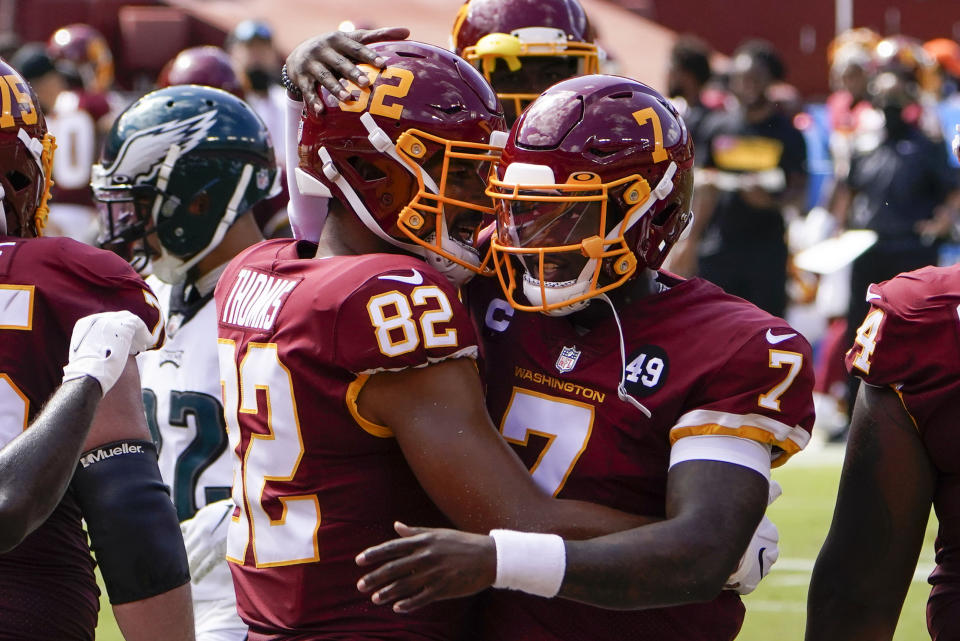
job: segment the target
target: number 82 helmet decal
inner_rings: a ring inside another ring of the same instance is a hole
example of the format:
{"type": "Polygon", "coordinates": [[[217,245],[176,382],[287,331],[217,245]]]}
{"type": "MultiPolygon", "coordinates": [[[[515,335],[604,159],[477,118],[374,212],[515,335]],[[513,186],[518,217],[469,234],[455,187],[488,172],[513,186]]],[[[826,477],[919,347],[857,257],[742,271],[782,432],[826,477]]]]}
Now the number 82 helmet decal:
{"type": "Polygon", "coordinates": [[[395,247],[420,256],[457,284],[484,270],[475,243],[483,216],[492,216],[492,205],[484,196],[484,180],[506,137],[504,116],[495,94],[479,73],[458,56],[434,46],[411,41],[371,44],[370,48],[387,60],[384,70],[363,66],[372,83],[363,89],[350,84],[356,99],[342,103],[323,89],[324,113],[303,113],[296,178],[301,194],[325,197],[335,196],[375,235],[395,247]]]}

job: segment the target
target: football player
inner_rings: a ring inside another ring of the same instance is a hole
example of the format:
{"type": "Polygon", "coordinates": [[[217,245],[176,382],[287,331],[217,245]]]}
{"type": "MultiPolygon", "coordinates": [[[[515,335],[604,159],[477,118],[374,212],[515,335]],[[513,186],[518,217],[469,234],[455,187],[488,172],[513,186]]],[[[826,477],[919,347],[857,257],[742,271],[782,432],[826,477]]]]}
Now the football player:
{"type": "Polygon", "coordinates": [[[599,72],[600,52],[595,42],[595,33],[584,10],[577,0],[467,0],[461,7],[455,19],[451,37],[453,50],[476,66],[495,89],[503,104],[508,123],[512,124],[527,105],[551,85],[571,77],[599,72]]]}
{"type": "MultiPolygon", "coordinates": [[[[97,372],[103,397],[95,411],[88,436],[64,434],[60,462],[74,455],[79,441],[83,450],[68,489],[49,517],[16,548],[0,556],[0,626],[9,638],[93,640],[99,597],[87,534],[99,564],[119,626],[126,639],[193,639],[187,563],[175,513],[160,479],[155,453],[143,415],[136,364],[125,357],[118,364],[114,349],[128,355],[131,344],[110,338],[110,326],[118,330],[116,319],[78,325],[78,321],[93,314],[128,310],[149,328],[149,341],[141,335],[136,349],[152,347],[163,341],[163,328],[158,302],[151,291],[129,266],[113,255],[64,238],[40,238],[46,219],[54,145],[32,91],[15,70],[0,61],[1,88],[14,97],[0,121],[0,181],[3,215],[0,230],[0,443],[39,444],[45,439],[26,434],[14,441],[37,416],[61,381],[90,388],[91,382],[72,383],[73,379],[97,372]]],[[[51,411],[68,411],[76,405],[61,396],[51,411]]],[[[78,407],[77,432],[93,408],[78,407]]],[[[4,492],[25,492],[28,488],[19,482],[4,486],[4,492]]],[[[62,478],[43,491],[56,494],[62,486],[62,478]]],[[[30,495],[19,500],[47,502],[30,495]]]]}
{"type": "Polygon", "coordinates": [[[455,638],[467,623],[468,602],[451,603],[401,619],[388,609],[377,608],[353,588],[361,573],[352,560],[363,548],[390,535],[394,519],[418,518],[440,525],[448,518],[468,530],[485,531],[496,526],[565,531],[576,537],[617,530],[647,520],[589,504],[554,500],[536,484],[489,422],[477,368],[478,337],[454,286],[483,268],[472,238],[482,216],[493,209],[474,203],[483,198],[483,175],[506,132],[498,100],[481,75],[462,59],[442,49],[413,41],[371,45],[385,67],[365,69],[373,81],[344,102],[324,91],[325,111],[305,110],[296,179],[305,195],[330,199],[330,213],[318,245],[304,241],[267,241],[240,254],[226,269],[216,289],[221,373],[230,446],[235,455],[234,512],[227,543],[241,615],[251,628],[251,639],[325,637],[455,638]]]}
{"type": "Polygon", "coordinates": [[[940,522],[936,545],[936,566],[928,581],[933,585],[927,604],[927,628],[933,640],[960,638],[960,583],[956,552],[960,535],[955,519],[960,511],[960,495],[952,480],[957,468],[958,442],[954,435],[960,395],[960,265],[945,267],[926,267],[869,287],[865,297],[870,307],[846,356],[847,369],[862,380],[854,409],[832,525],[814,567],[808,598],[807,639],[880,640],[893,638],[903,602],[915,571],[932,505],[940,522]]]}
{"type": "MultiPolygon", "coordinates": [[[[153,342],[149,331],[143,321],[130,311],[94,313],[77,321],[71,335],[69,358],[63,381],[28,428],[0,448],[0,553],[9,551],[46,520],[63,497],[81,454],[100,401],[113,386],[125,367],[128,357],[151,346],[153,342]]],[[[0,226],[6,228],[4,219],[0,226]]]]}
{"type": "Polygon", "coordinates": [[[264,123],[243,100],[218,89],[189,85],[174,86],[147,94],[121,114],[108,135],[99,165],[93,169],[93,195],[101,209],[103,231],[101,245],[122,252],[134,266],[152,271],[148,282],[156,293],[166,321],[167,342],[162,349],[141,355],[138,360],[147,419],[158,447],[161,475],[171,491],[184,533],[193,577],[194,612],[198,639],[228,641],[246,638],[247,629],[237,616],[233,586],[225,560],[226,515],[234,508],[228,499],[233,478],[223,415],[216,348],[216,317],[213,290],[228,261],[244,249],[263,239],[250,208],[274,194],[279,184],[273,148],[264,123]]]}
{"type": "Polygon", "coordinates": [[[689,223],[694,157],[689,134],[672,104],[647,85],[623,78],[597,75],[567,80],[549,89],[526,109],[511,131],[486,192],[497,202],[497,232],[491,248],[501,287],[473,280],[468,301],[483,331],[487,407],[505,439],[517,447],[539,486],[555,496],[582,499],[662,517],[662,522],[587,542],[564,542],[557,537],[498,530],[487,536],[400,529],[407,537],[364,553],[358,561],[367,566],[403,556],[361,579],[360,588],[403,612],[434,600],[478,591],[491,585],[619,609],[648,608],[641,612],[607,613],[576,604],[557,604],[525,595],[497,593],[487,605],[483,638],[590,639],[638,638],[675,639],[733,639],[741,627],[744,609],[737,592],[722,590],[762,516],[768,498],[770,470],[807,445],[813,418],[810,346],[784,322],[700,279],[683,280],[657,269],[689,223]]]}
{"type": "Polygon", "coordinates": [[[96,215],[89,188],[91,167],[96,161],[103,138],[119,108],[120,98],[111,91],[114,78],[113,58],[106,40],[97,30],[87,24],[70,24],[55,31],[48,40],[47,49],[57,68],[68,79],[69,89],[59,93],[48,117],[50,130],[57,138],[60,151],[54,160],[50,234],[67,236],[93,245],[97,234],[96,215]]]}
{"type": "Polygon", "coordinates": [[[181,51],[165,65],[158,77],[157,85],[160,89],[175,85],[195,84],[221,89],[241,98],[243,97],[243,86],[241,81],[233,67],[230,57],[223,49],[213,46],[199,46],[185,49],[181,51]]]}

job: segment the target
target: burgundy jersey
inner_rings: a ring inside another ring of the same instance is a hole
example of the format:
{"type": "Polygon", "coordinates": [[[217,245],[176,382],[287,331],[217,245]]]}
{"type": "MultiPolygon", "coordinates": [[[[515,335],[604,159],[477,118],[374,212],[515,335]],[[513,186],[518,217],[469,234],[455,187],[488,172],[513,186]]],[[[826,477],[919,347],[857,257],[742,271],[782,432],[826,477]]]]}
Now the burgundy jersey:
{"type": "MultiPolygon", "coordinates": [[[[115,255],[63,238],[23,239],[0,235],[0,447],[25,429],[61,382],[73,327],[78,318],[94,313],[127,309],[143,318],[159,342],[163,332],[158,303],[149,289],[126,262],[115,255]]],[[[99,591],[94,580],[93,565],[74,492],[70,489],[48,520],[12,551],[0,556],[0,638],[47,640],[93,640],[97,618],[99,591]]]]}
{"type": "Polygon", "coordinates": [[[355,586],[363,572],[353,560],[366,547],[394,538],[393,521],[450,526],[418,484],[391,432],[360,417],[356,403],[361,387],[372,373],[424,366],[449,358],[477,356],[477,340],[469,316],[446,279],[422,261],[408,256],[380,254],[313,259],[316,244],[274,239],[245,250],[228,265],[216,288],[221,374],[230,447],[236,454],[233,493],[238,509],[229,530],[227,555],[233,575],[240,615],[250,627],[250,639],[447,639],[457,637],[470,601],[448,601],[409,615],[395,615],[390,608],[376,607],[355,586]]]}
{"type": "Polygon", "coordinates": [[[51,193],[51,206],[67,204],[84,206],[92,209],[94,205],[90,186],[91,167],[96,163],[100,145],[97,122],[112,110],[107,95],[92,93],[81,90],[69,90],[59,95],[51,112],[47,117],[49,131],[56,137],[57,150],[54,156],[53,177],[54,182],[51,193]]]}
{"type": "MultiPolygon", "coordinates": [[[[671,444],[683,437],[699,435],[732,435],[772,445],[772,465],[780,465],[807,444],[814,416],[811,394],[814,382],[810,348],[805,339],[783,321],[701,279],[683,281],[662,273],[659,280],[671,288],[619,310],[626,355],[622,361],[614,315],[601,300],[592,303],[608,313],[587,333],[579,333],[569,318],[514,311],[487,282],[471,283],[468,302],[483,332],[487,404],[494,422],[531,470],[534,480],[545,490],[562,498],[584,500],[635,513],[664,517],[671,444]],[[652,419],[617,396],[621,373],[625,376],[625,390],[652,412],[652,419]]],[[[515,593],[494,592],[485,611],[486,639],[590,640],[621,639],[656,639],[660,641],[725,640],[735,638],[745,613],[738,594],[726,590],[712,602],[645,611],[613,612],[570,602],[555,602],[515,593]]]]}
{"type": "Polygon", "coordinates": [[[936,545],[936,567],[928,580],[933,586],[928,604],[928,627],[933,639],[960,639],[960,440],[956,429],[960,410],[960,264],[948,267],[929,267],[899,275],[893,279],[870,287],[867,295],[871,308],[857,334],[856,342],[846,356],[848,369],[867,383],[879,386],[890,386],[899,394],[906,409],[913,418],[937,474],[934,504],[939,521],[939,529],[936,545]]]}

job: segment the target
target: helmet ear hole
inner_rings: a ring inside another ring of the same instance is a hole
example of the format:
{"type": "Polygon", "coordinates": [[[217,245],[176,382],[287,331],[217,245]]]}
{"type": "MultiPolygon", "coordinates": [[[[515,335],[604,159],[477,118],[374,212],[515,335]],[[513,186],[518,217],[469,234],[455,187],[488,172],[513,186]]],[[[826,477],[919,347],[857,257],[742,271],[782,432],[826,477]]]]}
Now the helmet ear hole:
{"type": "Polygon", "coordinates": [[[654,215],[652,220],[652,224],[658,226],[663,226],[671,218],[680,205],[676,202],[672,202],[654,215]]]}
{"type": "Polygon", "coordinates": [[[211,201],[210,196],[206,191],[202,191],[193,197],[189,203],[188,210],[191,215],[203,216],[210,210],[211,201]]]}
{"type": "Polygon", "coordinates": [[[347,161],[350,165],[364,181],[374,181],[387,178],[387,176],[376,164],[369,162],[358,156],[351,156],[347,161]]]}
{"type": "Polygon", "coordinates": [[[21,172],[16,170],[11,170],[6,175],[7,180],[14,191],[18,192],[30,186],[31,182],[30,178],[21,172]]]}

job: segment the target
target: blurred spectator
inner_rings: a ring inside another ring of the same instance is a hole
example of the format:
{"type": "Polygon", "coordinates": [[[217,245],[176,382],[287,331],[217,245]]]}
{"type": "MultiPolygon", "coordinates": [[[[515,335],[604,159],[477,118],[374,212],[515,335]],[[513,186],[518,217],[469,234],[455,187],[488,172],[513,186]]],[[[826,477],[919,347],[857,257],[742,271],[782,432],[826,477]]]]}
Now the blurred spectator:
{"type": "Polygon", "coordinates": [[[945,146],[927,136],[915,120],[907,117],[916,105],[916,85],[903,75],[887,72],[872,81],[870,89],[873,106],[884,115],[884,139],[875,149],[853,155],[849,175],[842,187],[849,191],[849,207],[835,212],[844,226],[851,229],[870,229],[878,234],[878,242],[854,261],[851,273],[846,345],[853,344],[856,329],[870,307],[864,297],[869,284],[882,282],[900,273],[936,263],[939,239],[948,233],[960,199],[957,177],[948,162],[945,146]]]}
{"type": "MultiPolygon", "coordinates": [[[[283,109],[285,98],[285,91],[280,85],[281,60],[273,45],[273,30],[264,22],[253,20],[245,20],[237,25],[227,38],[225,48],[233,61],[234,67],[245,86],[244,99],[264,121],[274,141],[282,140],[283,132],[283,109]]],[[[278,151],[277,158],[279,164],[283,162],[282,155],[278,151]]]]}
{"type": "MultiPolygon", "coordinates": [[[[273,33],[269,25],[259,20],[245,20],[237,25],[227,38],[225,48],[233,63],[234,67],[244,86],[244,99],[264,121],[272,139],[278,165],[285,171],[283,151],[279,142],[284,140],[284,110],[286,102],[286,92],[280,84],[281,59],[273,45],[273,33]]],[[[282,179],[283,190],[279,195],[259,203],[254,208],[254,215],[258,225],[266,238],[288,237],[292,235],[286,210],[289,197],[286,180],[282,179]]]]}
{"type": "Polygon", "coordinates": [[[77,23],[65,26],[54,32],[48,43],[48,51],[52,58],[57,61],[61,70],[65,73],[70,72],[70,76],[86,91],[93,94],[103,94],[111,89],[114,79],[114,66],[112,54],[104,37],[95,29],[89,25],[77,23]]]}
{"type": "Polygon", "coordinates": [[[957,93],[960,82],[960,44],[951,39],[943,38],[937,38],[924,43],[923,48],[936,63],[940,76],[940,97],[946,97],[952,96],[957,93]]]}
{"type": "Polygon", "coordinates": [[[22,45],[22,42],[17,33],[8,31],[0,33],[0,58],[10,61],[22,45]]]}
{"type": "Polygon", "coordinates": [[[157,87],[162,88],[173,85],[194,84],[218,88],[243,98],[243,86],[233,66],[229,55],[221,48],[214,46],[200,46],[186,49],[182,51],[165,65],[157,79],[157,87]]]}
{"type": "Polygon", "coordinates": [[[686,35],[678,38],[671,51],[670,62],[667,79],[669,96],[678,108],[697,149],[703,142],[703,126],[705,118],[711,110],[703,104],[701,95],[704,87],[711,78],[711,69],[709,59],[709,49],[704,42],[693,36],[686,35]]]}
{"type": "Polygon", "coordinates": [[[681,261],[673,264],[674,269],[691,273],[698,259],[699,274],[733,294],[744,298],[772,314],[782,316],[786,307],[787,249],[785,237],[784,209],[789,206],[799,207],[804,203],[806,182],[805,163],[806,149],[803,136],[769,98],[768,91],[772,84],[783,80],[785,71],[779,56],[769,43],[752,41],[741,46],[735,53],[731,69],[730,90],[738,103],[732,111],[709,118],[704,144],[698,148],[705,169],[698,174],[699,188],[694,203],[696,218],[687,244],[682,250],[681,261]]]}
{"type": "Polygon", "coordinates": [[[89,186],[91,168],[96,159],[101,138],[112,124],[114,115],[124,107],[126,101],[112,89],[114,77],[113,57],[105,38],[92,26],[77,23],[57,29],[47,42],[48,54],[67,81],[68,89],[60,92],[47,118],[48,130],[56,137],[58,148],[54,157],[52,194],[48,234],[66,236],[85,243],[93,243],[97,234],[97,217],[89,186]]]}
{"type": "Polygon", "coordinates": [[[41,110],[45,113],[52,113],[57,97],[66,89],[66,81],[47,52],[44,43],[28,43],[19,49],[10,59],[11,66],[18,70],[34,90],[39,101],[41,110]]]}
{"type": "Polygon", "coordinates": [[[936,62],[923,47],[919,40],[905,35],[895,35],[883,39],[876,45],[873,56],[875,75],[891,73],[899,78],[913,95],[910,105],[904,110],[903,118],[912,124],[916,124],[928,137],[938,141],[944,139],[937,110],[940,88],[940,79],[936,62]]]}

